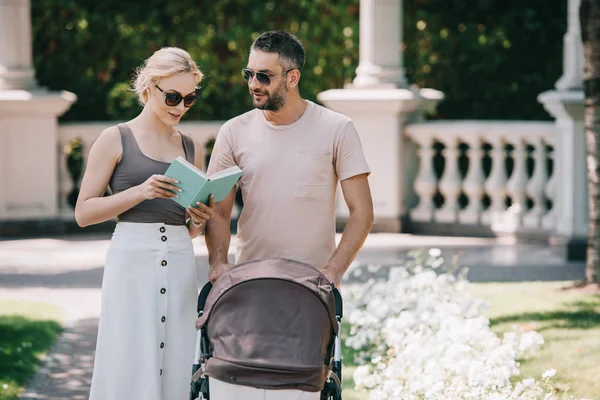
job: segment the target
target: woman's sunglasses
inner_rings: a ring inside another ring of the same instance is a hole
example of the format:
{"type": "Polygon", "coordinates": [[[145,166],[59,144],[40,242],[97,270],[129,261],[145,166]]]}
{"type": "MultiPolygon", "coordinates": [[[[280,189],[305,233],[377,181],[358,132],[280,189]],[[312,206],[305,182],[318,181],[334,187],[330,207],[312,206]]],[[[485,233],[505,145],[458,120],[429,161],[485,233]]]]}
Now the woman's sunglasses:
{"type": "Polygon", "coordinates": [[[192,106],[199,98],[199,88],[196,89],[195,92],[184,97],[178,92],[170,93],[164,92],[158,85],[154,85],[165,95],[165,104],[168,106],[177,106],[183,99],[184,103],[184,106],[188,108],[192,106]]]}
{"type": "Polygon", "coordinates": [[[249,69],[245,67],[242,71],[242,76],[245,81],[248,82],[255,76],[259,83],[264,86],[269,86],[271,83],[271,79],[281,75],[283,75],[291,71],[296,68],[290,69],[281,73],[281,74],[270,76],[265,73],[261,72],[257,72],[249,69]]]}

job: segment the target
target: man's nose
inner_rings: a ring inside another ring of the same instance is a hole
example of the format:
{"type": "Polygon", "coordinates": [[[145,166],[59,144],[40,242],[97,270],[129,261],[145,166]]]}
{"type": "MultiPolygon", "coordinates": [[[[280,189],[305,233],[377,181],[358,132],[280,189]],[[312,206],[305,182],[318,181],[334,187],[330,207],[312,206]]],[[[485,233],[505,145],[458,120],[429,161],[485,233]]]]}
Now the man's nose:
{"type": "Polygon", "coordinates": [[[254,90],[260,88],[262,85],[259,83],[257,78],[256,75],[252,74],[249,78],[248,83],[248,85],[251,90],[254,90]]]}

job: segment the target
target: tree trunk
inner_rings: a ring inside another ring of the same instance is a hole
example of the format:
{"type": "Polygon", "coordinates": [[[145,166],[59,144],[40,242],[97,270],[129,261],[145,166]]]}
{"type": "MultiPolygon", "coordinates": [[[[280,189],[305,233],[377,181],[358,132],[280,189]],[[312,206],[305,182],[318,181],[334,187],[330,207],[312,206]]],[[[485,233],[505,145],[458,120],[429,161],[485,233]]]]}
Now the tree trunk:
{"type": "Polygon", "coordinates": [[[586,282],[591,283],[600,283],[600,157],[600,0],[582,0],[580,10],[580,19],[585,61],[584,88],[585,95],[584,110],[584,120],[586,136],[588,185],[589,215],[589,227],[586,266],[586,282]]]}

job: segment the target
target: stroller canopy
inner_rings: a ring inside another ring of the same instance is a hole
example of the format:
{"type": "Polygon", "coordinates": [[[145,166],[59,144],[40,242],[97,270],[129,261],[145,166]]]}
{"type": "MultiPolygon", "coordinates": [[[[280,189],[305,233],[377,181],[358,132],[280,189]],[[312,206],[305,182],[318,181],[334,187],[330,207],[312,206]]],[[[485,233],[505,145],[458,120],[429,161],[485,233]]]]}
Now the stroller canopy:
{"type": "Polygon", "coordinates": [[[206,331],[210,344],[211,356],[206,363],[206,375],[227,382],[269,389],[297,389],[316,392],[322,389],[331,368],[331,353],[338,330],[338,324],[335,317],[335,301],[331,285],[319,270],[310,265],[296,261],[283,259],[268,259],[239,264],[219,277],[208,295],[200,324],[206,331]]]}

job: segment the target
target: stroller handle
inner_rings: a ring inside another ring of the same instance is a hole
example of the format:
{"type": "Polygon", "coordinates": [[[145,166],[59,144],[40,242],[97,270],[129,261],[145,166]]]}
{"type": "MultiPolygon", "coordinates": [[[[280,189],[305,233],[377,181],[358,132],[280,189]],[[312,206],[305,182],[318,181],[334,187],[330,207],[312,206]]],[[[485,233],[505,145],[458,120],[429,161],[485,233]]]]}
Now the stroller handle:
{"type": "Polygon", "coordinates": [[[341,320],[343,316],[343,303],[341,295],[338,289],[334,288],[333,292],[335,301],[335,313],[341,320]]]}
{"type": "Polygon", "coordinates": [[[200,293],[198,297],[197,308],[197,312],[199,313],[204,310],[205,304],[210,291],[212,288],[212,284],[210,281],[205,284],[200,293]]]}
{"type": "MultiPolygon", "coordinates": [[[[197,312],[199,313],[204,310],[205,304],[210,291],[213,286],[210,281],[205,284],[200,293],[198,297],[197,306],[197,312]]],[[[333,292],[335,301],[335,313],[341,320],[343,317],[343,303],[341,295],[338,289],[334,288],[333,292]]]]}

